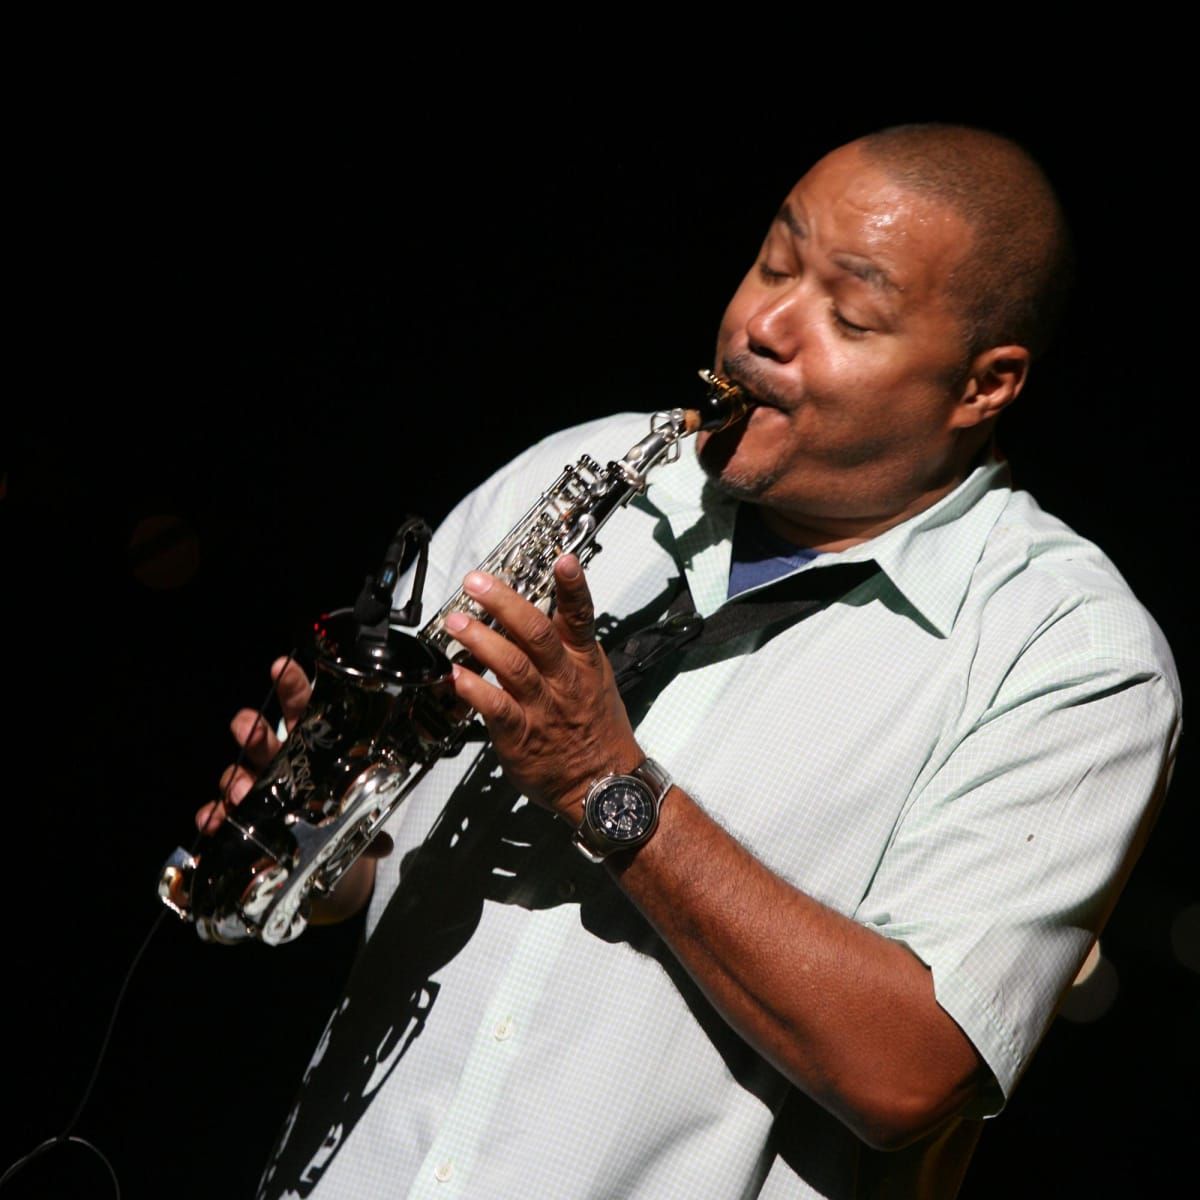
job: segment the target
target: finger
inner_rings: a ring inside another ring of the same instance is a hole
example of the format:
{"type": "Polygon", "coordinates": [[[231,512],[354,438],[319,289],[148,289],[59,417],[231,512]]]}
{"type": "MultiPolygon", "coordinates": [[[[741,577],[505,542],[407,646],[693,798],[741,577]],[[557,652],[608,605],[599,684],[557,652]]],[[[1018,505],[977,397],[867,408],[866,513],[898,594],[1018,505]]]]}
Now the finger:
{"type": "Polygon", "coordinates": [[[230,725],[235,741],[244,748],[246,759],[259,769],[264,768],[276,754],[282,744],[263,715],[251,709],[241,709],[233,718],[230,725]]]}
{"type": "Polygon", "coordinates": [[[207,835],[213,835],[225,820],[229,807],[240,804],[254,782],[254,777],[243,768],[231,765],[222,773],[219,783],[221,798],[204,805],[196,812],[195,821],[198,830],[207,835]]]}
{"type": "Polygon", "coordinates": [[[458,696],[483,717],[494,739],[498,733],[510,736],[518,736],[524,731],[524,717],[520,707],[509,694],[484,680],[473,671],[456,664],[453,668],[453,685],[458,696]]]}
{"type": "Polygon", "coordinates": [[[552,675],[562,670],[567,661],[560,637],[554,625],[546,615],[503,582],[485,573],[476,571],[468,574],[464,581],[464,590],[502,624],[511,641],[525,652],[540,674],[552,675]]]}
{"type": "Polygon", "coordinates": [[[559,557],[554,568],[556,587],[556,607],[555,620],[561,640],[568,648],[590,654],[597,652],[594,606],[579,559],[573,553],[559,557]]]}
{"type": "Polygon", "coordinates": [[[244,767],[231,764],[222,774],[219,781],[221,802],[227,805],[235,806],[240,804],[255,782],[255,776],[244,767]]]}
{"type": "Polygon", "coordinates": [[[295,660],[289,657],[283,657],[276,660],[271,666],[270,672],[277,685],[277,694],[283,714],[286,727],[289,733],[305,711],[312,694],[312,686],[303,670],[295,660]]]}
{"type": "Polygon", "coordinates": [[[534,704],[544,695],[545,685],[542,677],[525,652],[511,641],[483,623],[472,619],[459,611],[448,615],[445,621],[446,628],[470,653],[473,659],[482,667],[492,671],[503,688],[522,705],[534,704]]]}
{"type": "Polygon", "coordinates": [[[213,835],[224,821],[226,812],[225,805],[220,801],[213,801],[201,807],[195,815],[195,822],[199,831],[207,835],[213,835]]]}

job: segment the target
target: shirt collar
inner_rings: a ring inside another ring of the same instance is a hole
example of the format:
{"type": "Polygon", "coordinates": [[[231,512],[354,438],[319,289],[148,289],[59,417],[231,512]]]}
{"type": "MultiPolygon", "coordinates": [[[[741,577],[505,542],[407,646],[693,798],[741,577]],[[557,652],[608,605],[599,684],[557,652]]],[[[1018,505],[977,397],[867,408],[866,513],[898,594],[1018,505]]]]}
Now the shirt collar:
{"type": "MultiPolygon", "coordinates": [[[[955,490],[927,509],[869,541],[841,552],[823,554],[798,570],[818,570],[833,564],[874,560],[905,599],[943,637],[950,633],[988,536],[1007,503],[1011,486],[1006,465],[990,453],[955,490]]],[[[658,475],[649,485],[646,498],[669,521],[697,611],[705,617],[725,603],[736,503],[710,485],[694,453],[684,453],[679,463],[658,475]]]]}

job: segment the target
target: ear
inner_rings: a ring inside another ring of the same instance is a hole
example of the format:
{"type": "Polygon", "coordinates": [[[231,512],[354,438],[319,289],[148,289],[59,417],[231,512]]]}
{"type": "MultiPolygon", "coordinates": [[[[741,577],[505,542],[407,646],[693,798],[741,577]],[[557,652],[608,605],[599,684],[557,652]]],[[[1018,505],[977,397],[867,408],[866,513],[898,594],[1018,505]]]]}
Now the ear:
{"type": "Polygon", "coordinates": [[[951,422],[954,428],[967,428],[979,425],[995,417],[1017,398],[1024,386],[1030,365],[1030,352],[1024,347],[1017,344],[990,348],[982,352],[973,360],[951,422]]]}

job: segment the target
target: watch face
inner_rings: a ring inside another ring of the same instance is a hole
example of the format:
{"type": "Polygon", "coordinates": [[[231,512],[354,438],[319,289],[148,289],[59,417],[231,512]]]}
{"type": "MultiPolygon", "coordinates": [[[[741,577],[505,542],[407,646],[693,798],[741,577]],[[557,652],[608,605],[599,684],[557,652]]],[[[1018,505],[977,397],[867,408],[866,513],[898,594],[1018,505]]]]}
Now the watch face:
{"type": "Polygon", "coordinates": [[[640,838],[654,825],[655,807],[653,798],[646,787],[635,779],[616,779],[592,798],[588,813],[589,819],[594,828],[614,842],[628,842],[640,838]]]}

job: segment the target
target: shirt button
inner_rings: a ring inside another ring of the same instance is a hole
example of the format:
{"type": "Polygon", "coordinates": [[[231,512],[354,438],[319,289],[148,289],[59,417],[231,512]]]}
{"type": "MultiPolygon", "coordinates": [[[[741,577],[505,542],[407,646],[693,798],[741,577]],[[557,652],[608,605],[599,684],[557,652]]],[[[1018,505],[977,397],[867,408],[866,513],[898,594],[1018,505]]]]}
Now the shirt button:
{"type": "Polygon", "coordinates": [[[503,1041],[508,1039],[512,1034],[514,1030],[514,1023],[512,1017],[508,1017],[497,1023],[493,1029],[493,1036],[498,1041],[503,1041]]]}
{"type": "Polygon", "coordinates": [[[453,1174],[453,1162],[448,1160],[436,1166],[433,1173],[436,1181],[441,1182],[446,1182],[450,1180],[453,1174]]]}
{"type": "Polygon", "coordinates": [[[557,891],[560,898],[569,899],[574,896],[577,887],[572,879],[560,879],[557,885],[557,891]]]}

